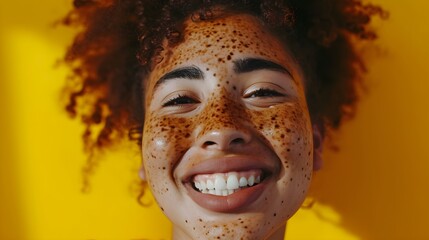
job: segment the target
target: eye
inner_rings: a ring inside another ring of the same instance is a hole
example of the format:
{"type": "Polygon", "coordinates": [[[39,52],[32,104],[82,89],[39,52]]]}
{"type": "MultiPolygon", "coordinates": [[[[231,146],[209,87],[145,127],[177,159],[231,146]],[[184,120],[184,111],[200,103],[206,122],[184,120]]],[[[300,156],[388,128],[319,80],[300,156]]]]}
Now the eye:
{"type": "Polygon", "coordinates": [[[271,97],[282,97],[286,95],[275,90],[266,88],[260,88],[255,90],[254,90],[245,94],[244,97],[245,98],[255,98],[262,97],[260,98],[271,97]]]}
{"type": "Polygon", "coordinates": [[[185,95],[178,94],[178,95],[170,99],[161,106],[163,107],[180,106],[191,104],[199,103],[199,101],[198,101],[193,98],[189,97],[185,95]]]}

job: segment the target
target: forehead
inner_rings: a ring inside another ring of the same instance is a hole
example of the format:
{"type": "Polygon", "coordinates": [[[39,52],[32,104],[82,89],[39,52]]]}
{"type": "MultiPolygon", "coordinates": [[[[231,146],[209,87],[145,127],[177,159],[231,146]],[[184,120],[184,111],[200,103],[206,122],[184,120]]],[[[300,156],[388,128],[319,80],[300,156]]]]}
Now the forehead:
{"type": "Polygon", "coordinates": [[[286,45],[278,38],[269,32],[263,22],[253,16],[246,14],[228,14],[230,15],[218,16],[211,20],[199,21],[195,21],[188,19],[184,22],[183,39],[178,45],[170,46],[166,40],[164,41],[163,50],[160,57],[161,61],[155,66],[151,74],[150,80],[151,84],[164,74],[176,68],[191,65],[204,65],[205,70],[218,70],[226,65],[235,59],[246,58],[250,57],[267,59],[280,64],[291,70],[292,75],[299,74],[294,71],[298,69],[295,65],[286,45]]]}
{"type": "MultiPolygon", "coordinates": [[[[198,53],[202,54],[207,53],[221,54],[221,52],[231,52],[244,53],[269,57],[277,57],[277,52],[273,51],[272,47],[278,48],[282,48],[280,42],[274,36],[264,29],[263,23],[256,18],[250,15],[241,14],[218,18],[211,21],[196,22],[188,21],[184,33],[184,38],[190,43],[196,43],[192,46],[188,46],[194,48],[194,53],[198,53]]],[[[219,61],[224,57],[228,58],[228,56],[222,55],[217,56],[219,61]]]]}

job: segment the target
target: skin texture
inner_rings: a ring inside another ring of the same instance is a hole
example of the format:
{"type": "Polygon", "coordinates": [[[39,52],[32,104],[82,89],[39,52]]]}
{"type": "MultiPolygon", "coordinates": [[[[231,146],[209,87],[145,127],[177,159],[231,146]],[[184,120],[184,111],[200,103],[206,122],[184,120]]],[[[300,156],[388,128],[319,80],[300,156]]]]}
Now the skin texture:
{"type": "Polygon", "coordinates": [[[283,239],[286,222],[296,211],[304,199],[310,182],[313,168],[313,133],[305,97],[303,73],[286,48],[277,38],[270,34],[258,19],[249,15],[221,15],[213,20],[196,22],[189,20],[185,21],[184,41],[177,46],[170,46],[165,42],[158,63],[145,81],[146,86],[144,131],[142,144],[143,160],[147,180],[160,207],[174,224],[174,239],[283,239]],[[245,198],[249,195],[233,194],[220,200],[211,207],[203,206],[195,201],[199,193],[192,188],[192,176],[198,173],[214,173],[262,167],[265,179],[255,189],[250,200],[238,201],[239,205],[229,204],[239,198],[245,198]],[[244,59],[265,59],[283,66],[287,71],[261,69],[239,73],[235,70],[237,61],[244,59]],[[180,77],[159,82],[166,74],[184,67],[193,67],[202,70],[203,78],[180,77]]]}

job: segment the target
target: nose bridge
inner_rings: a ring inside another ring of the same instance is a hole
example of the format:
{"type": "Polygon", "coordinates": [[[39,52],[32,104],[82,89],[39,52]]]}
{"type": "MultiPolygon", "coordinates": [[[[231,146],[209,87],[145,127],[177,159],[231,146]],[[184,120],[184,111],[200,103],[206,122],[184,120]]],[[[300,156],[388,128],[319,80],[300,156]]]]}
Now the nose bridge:
{"type": "Polygon", "coordinates": [[[215,145],[218,147],[226,147],[234,143],[245,143],[250,141],[250,134],[249,130],[246,126],[246,121],[245,119],[246,113],[242,104],[229,97],[225,90],[222,90],[218,95],[211,98],[205,108],[201,113],[199,118],[200,130],[198,134],[199,142],[202,145],[215,145]]]}
{"type": "Polygon", "coordinates": [[[206,131],[215,130],[227,129],[242,130],[243,126],[242,127],[245,113],[243,106],[239,103],[230,98],[227,94],[220,94],[220,95],[211,99],[202,114],[208,117],[208,121],[204,124],[206,129],[206,131]]]}

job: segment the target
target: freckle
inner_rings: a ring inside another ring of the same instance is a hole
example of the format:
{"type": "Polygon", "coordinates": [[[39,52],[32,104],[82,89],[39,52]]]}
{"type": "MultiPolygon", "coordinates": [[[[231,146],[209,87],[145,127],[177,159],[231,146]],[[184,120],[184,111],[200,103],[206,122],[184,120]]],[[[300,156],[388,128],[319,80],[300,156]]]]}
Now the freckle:
{"type": "Polygon", "coordinates": [[[227,57],[227,60],[231,60],[231,56],[229,54],[227,57]]]}
{"type": "Polygon", "coordinates": [[[293,181],[293,178],[290,178],[290,181],[293,181]]]}
{"type": "Polygon", "coordinates": [[[227,84],[229,84],[229,81],[226,81],[227,84]]]}
{"type": "Polygon", "coordinates": [[[233,90],[236,90],[237,89],[236,86],[233,86],[233,90]]]}
{"type": "Polygon", "coordinates": [[[290,152],[290,149],[288,147],[287,152],[290,152]]]}

